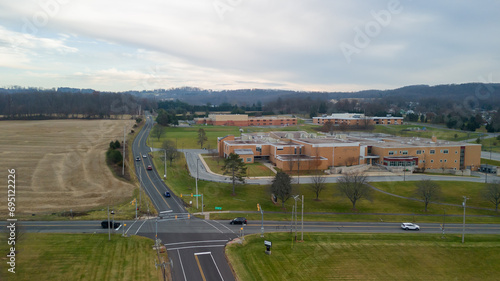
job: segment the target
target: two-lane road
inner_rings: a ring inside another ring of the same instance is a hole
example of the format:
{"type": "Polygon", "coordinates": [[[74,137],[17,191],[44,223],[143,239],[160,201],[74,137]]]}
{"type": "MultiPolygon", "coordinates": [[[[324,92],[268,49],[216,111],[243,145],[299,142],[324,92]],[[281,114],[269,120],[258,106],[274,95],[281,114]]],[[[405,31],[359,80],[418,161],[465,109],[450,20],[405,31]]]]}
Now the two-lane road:
{"type": "MultiPolygon", "coordinates": [[[[174,196],[167,198],[163,194],[168,191],[173,194],[154,169],[154,164],[149,153],[151,152],[151,148],[147,146],[146,142],[150,131],[154,122],[151,115],[146,115],[146,123],[144,127],[133,142],[132,148],[135,164],[135,168],[137,176],[141,182],[141,189],[145,191],[153,203],[154,207],[159,213],[165,211],[171,211],[174,213],[186,213],[186,211],[181,200],[174,196]],[[152,167],[152,171],[147,169],[148,165],[152,167]]],[[[146,206],[141,206],[142,210],[146,206]]]]}
{"type": "Polygon", "coordinates": [[[136,173],[141,182],[141,186],[150,198],[159,214],[159,218],[151,219],[140,223],[136,223],[126,230],[131,234],[137,234],[152,238],[157,238],[167,245],[169,256],[173,260],[172,270],[173,280],[235,280],[225,257],[224,248],[226,242],[237,236],[227,234],[213,228],[210,224],[204,220],[191,218],[183,206],[183,202],[172,193],[157,173],[150,155],[152,149],[145,144],[150,131],[154,124],[153,117],[146,112],[146,124],[134,141],[132,149],[135,158],[139,157],[138,161],[135,161],[136,173]],[[171,197],[167,198],[163,195],[167,191],[171,192],[171,197]],[[211,241],[224,241],[213,246],[211,241]],[[153,166],[153,170],[146,170],[149,165],[153,166]],[[178,245],[172,248],[168,245],[178,245]]]}

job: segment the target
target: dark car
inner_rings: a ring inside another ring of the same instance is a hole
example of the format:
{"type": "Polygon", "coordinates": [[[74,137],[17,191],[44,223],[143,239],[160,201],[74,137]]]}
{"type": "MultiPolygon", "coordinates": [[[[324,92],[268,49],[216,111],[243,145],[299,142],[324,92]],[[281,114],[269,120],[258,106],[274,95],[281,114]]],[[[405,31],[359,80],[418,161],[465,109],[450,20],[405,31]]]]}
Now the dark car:
{"type": "Polygon", "coordinates": [[[152,170],[152,166],[150,165],[148,165],[147,168],[147,170],[152,170]]]}
{"type": "Polygon", "coordinates": [[[136,161],[141,161],[140,157],[138,155],[136,158],[136,161]]]}
{"type": "Polygon", "coordinates": [[[109,221],[109,223],[107,220],[103,221],[101,223],[102,228],[107,228],[105,229],[109,228],[110,225],[113,226],[114,229],[118,228],[120,225],[120,223],[118,222],[109,221]]]}
{"type": "Polygon", "coordinates": [[[239,224],[246,225],[247,223],[247,222],[246,218],[242,217],[238,217],[234,219],[229,223],[232,224],[239,224]]]}
{"type": "Polygon", "coordinates": [[[164,195],[166,197],[171,197],[171,196],[170,192],[165,192],[164,195]]]}

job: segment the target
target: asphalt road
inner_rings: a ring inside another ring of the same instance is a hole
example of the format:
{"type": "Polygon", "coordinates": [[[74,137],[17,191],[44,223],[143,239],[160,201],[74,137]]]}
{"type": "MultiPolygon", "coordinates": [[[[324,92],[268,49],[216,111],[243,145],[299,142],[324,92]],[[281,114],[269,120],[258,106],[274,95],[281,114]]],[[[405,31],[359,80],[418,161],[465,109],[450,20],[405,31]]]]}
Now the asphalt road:
{"type": "Polygon", "coordinates": [[[222,240],[229,241],[231,237],[219,231],[214,231],[207,221],[191,218],[183,206],[183,202],[171,192],[157,173],[150,155],[147,154],[153,150],[145,144],[154,122],[152,116],[146,112],[146,124],[134,141],[132,149],[135,157],[140,156],[140,161],[136,161],[136,172],[141,182],[141,186],[151,199],[160,217],[140,222],[129,223],[130,227],[124,231],[133,234],[142,235],[153,239],[157,238],[167,245],[179,245],[171,249],[167,247],[169,256],[172,260],[172,272],[173,280],[235,280],[224,254],[225,243],[219,243],[215,246],[211,246],[212,241],[222,240]],[[170,191],[171,197],[167,198],[163,195],[165,191],[170,191]],[[154,170],[147,170],[148,165],[152,166],[154,170]],[[148,157],[142,158],[145,153],[148,157]]]}
{"type": "MultiPolygon", "coordinates": [[[[480,182],[485,182],[485,173],[473,172],[473,177],[467,177],[440,175],[413,174],[372,176],[367,176],[367,182],[382,182],[405,181],[419,181],[423,179],[429,179],[437,181],[457,181],[480,182]]],[[[208,153],[206,150],[196,149],[185,149],[181,151],[184,152],[189,170],[192,177],[207,181],[218,182],[231,183],[229,177],[208,172],[207,170],[200,160],[200,155],[208,153]]],[[[247,184],[266,185],[270,185],[272,182],[272,177],[261,177],[257,178],[250,178],[245,181],[247,184]]],[[[293,176],[292,179],[294,182],[298,182],[302,184],[312,183],[312,177],[306,176],[293,176]]],[[[332,175],[330,176],[325,176],[325,183],[336,183],[338,178],[342,175],[332,175]]],[[[487,180],[488,182],[499,181],[500,177],[493,174],[489,174],[487,180]]]]}
{"type": "MultiPolygon", "coordinates": [[[[160,213],[161,212],[170,211],[176,213],[187,213],[181,200],[174,196],[167,198],[163,195],[167,190],[172,194],[171,190],[166,185],[155,170],[153,162],[151,158],[151,148],[146,145],[147,138],[153,125],[153,120],[151,115],[146,115],[146,123],[144,127],[133,142],[132,149],[135,160],[138,156],[140,161],[135,161],[135,168],[137,176],[140,179],[142,191],[146,193],[154,204],[154,208],[160,213]],[[153,166],[153,170],[146,170],[149,165],[153,166]],[[146,158],[142,157],[146,154],[146,158]]],[[[140,206],[142,210],[148,206],[140,206]]]]}
{"type": "MultiPolygon", "coordinates": [[[[131,235],[139,235],[155,239],[156,235],[166,247],[171,263],[173,280],[235,280],[225,257],[224,248],[228,242],[242,235],[257,233],[261,233],[261,221],[251,221],[246,225],[230,225],[229,221],[205,220],[190,216],[177,214],[177,220],[173,214],[160,219],[154,218],[120,222],[121,226],[111,233],[131,235]],[[122,227],[125,222],[126,227],[122,227]]],[[[415,231],[405,231],[401,229],[399,223],[391,223],[379,222],[375,223],[339,222],[304,222],[304,232],[369,233],[411,233],[415,231]]],[[[26,232],[75,233],[108,233],[108,229],[101,228],[100,221],[25,221],[19,223],[26,232]]],[[[264,239],[267,232],[289,232],[291,238],[296,235],[300,239],[302,223],[298,222],[297,232],[289,222],[271,221],[264,221],[264,239]]],[[[466,224],[465,234],[500,234],[500,224],[466,224]]],[[[442,233],[441,224],[433,223],[419,224],[421,228],[420,233],[438,234],[442,233]]],[[[445,224],[445,234],[462,234],[462,224],[445,224]]]]}
{"type": "MultiPolygon", "coordinates": [[[[146,124],[134,141],[132,148],[134,159],[138,156],[140,161],[135,161],[136,172],[141,182],[141,188],[151,199],[155,208],[160,215],[154,218],[142,219],[130,221],[116,221],[121,223],[121,227],[111,232],[126,235],[140,235],[154,239],[159,238],[167,249],[171,261],[173,280],[235,280],[225,257],[224,248],[227,242],[232,240],[243,234],[261,233],[261,221],[250,221],[247,226],[235,225],[229,225],[229,221],[205,220],[193,217],[186,211],[181,200],[174,195],[155,170],[147,170],[148,165],[154,166],[150,154],[151,148],[146,145],[146,139],[154,123],[151,115],[147,114],[146,124]],[[165,191],[170,191],[173,197],[167,198],[163,195],[165,191]]],[[[77,233],[108,233],[108,229],[103,229],[99,221],[24,221],[18,223],[26,232],[77,233]]],[[[398,223],[349,223],[327,222],[304,222],[304,232],[349,232],[372,233],[404,233],[398,223]]],[[[204,180],[214,181],[229,182],[229,178],[209,173],[198,159],[200,153],[206,153],[206,150],[184,150],[191,175],[204,180]]],[[[466,224],[466,234],[500,234],[500,224],[466,224]]],[[[289,222],[264,221],[264,232],[270,232],[281,231],[293,234],[294,230],[289,222]]],[[[420,224],[421,233],[441,233],[442,229],[440,224],[420,224]]],[[[445,224],[445,233],[462,233],[462,224],[445,224]]],[[[400,181],[402,176],[369,178],[370,181],[400,181]]],[[[246,182],[253,184],[269,184],[270,178],[264,179],[251,179],[246,182]]],[[[437,180],[457,180],[457,177],[435,176],[437,180]]],[[[481,178],[460,178],[460,180],[485,181],[481,178]]],[[[406,180],[418,180],[422,176],[406,176],[406,180]]],[[[300,183],[308,183],[308,177],[300,177],[300,183]]],[[[335,182],[337,177],[327,177],[327,182],[335,182]]],[[[147,206],[139,206],[144,210],[147,206]]]]}
{"type": "MultiPolygon", "coordinates": [[[[228,221],[206,220],[193,217],[189,219],[185,218],[174,220],[160,220],[156,225],[156,218],[145,220],[119,221],[122,225],[116,230],[112,230],[112,233],[132,235],[140,235],[154,238],[157,229],[158,235],[169,251],[181,250],[191,248],[221,248],[229,241],[239,236],[242,226],[244,235],[249,234],[261,233],[261,221],[249,221],[247,225],[230,225],[228,221]],[[127,226],[123,227],[124,222],[127,226]]],[[[400,223],[376,222],[308,222],[304,221],[304,232],[338,232],[373,233],[401,233],[406,231],[400,230],[400,223]]],[[[98,221],[23,221],[18,223],[26,232],[45,233],[108,233],[108,229],[103,229],[98,221]]],[[[500,224],[465,224],[465,234],[500,234],[500,224]]],[[[264,221],[264,232],[289,232],[294,230],[290,222],[276,221],[264,221]]],[[[418,223],[421,228],[421,233],[441,233],[441,223],[418,223]]],[[[446,233],[455,234],[462,233],[462,224],[445,224],[446,233]]],[[[301,231],[301,222],[298,221],[298,231],[301,231]]]]}

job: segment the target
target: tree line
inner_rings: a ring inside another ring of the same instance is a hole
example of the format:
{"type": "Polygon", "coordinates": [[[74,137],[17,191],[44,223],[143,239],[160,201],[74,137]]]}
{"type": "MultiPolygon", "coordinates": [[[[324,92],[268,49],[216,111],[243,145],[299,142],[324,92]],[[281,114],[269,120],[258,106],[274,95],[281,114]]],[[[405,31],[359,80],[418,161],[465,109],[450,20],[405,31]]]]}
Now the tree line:
{"type": "Polygon", "coordinates": [[[108,119],[114,117],[126,115],[136,115],[141,104],[143,109],[150,106],[146,100],[142,100],[127,94],[94,92],[90,94],[84,93],[72,93],[52,91],[42,91],[26,90],[13,93],[0,92],[0,115],[5,119],[57,119],[79,118],[92,119],[108,119]]]}

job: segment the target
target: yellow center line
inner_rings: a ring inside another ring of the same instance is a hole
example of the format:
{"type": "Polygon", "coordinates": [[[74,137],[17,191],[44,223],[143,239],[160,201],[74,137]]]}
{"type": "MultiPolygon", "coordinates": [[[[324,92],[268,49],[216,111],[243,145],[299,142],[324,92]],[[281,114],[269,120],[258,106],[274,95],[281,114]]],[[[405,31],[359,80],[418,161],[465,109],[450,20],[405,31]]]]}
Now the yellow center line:
{"type": "Polygon", "coordinates": [[[203,281],[206,281],[205,275],[204,274],[200,263],[197,255],[195,255],[195,258],[199,268],[201,276],[202,277],[203,281]]]}
{"type": "MultiPolygon", "coordinates": [[[[151,178],[147,172],[148,170],[146,168],[144,161],[142,161],[143,166],[145,171],[146,171],[146,174],[150,181],[153,186],[162,199],[166,204],[168,207],[168,208],[172,209],[170,205],[168,203],[163,196],[163,195],[158,189],[151,179],[151,178]]],[[[142,140],[142,139],[146,133],[143,133],[143,134],[139,140],[139,144],[142,140]]],[[[151,161],[152,163],[152,160],[151,161]]]]}

